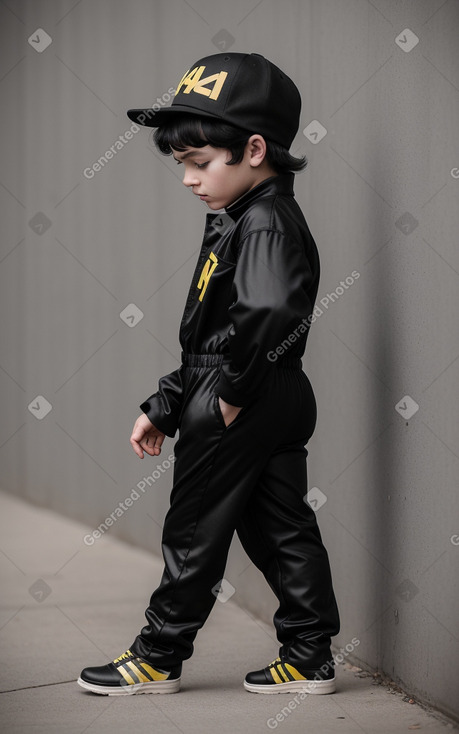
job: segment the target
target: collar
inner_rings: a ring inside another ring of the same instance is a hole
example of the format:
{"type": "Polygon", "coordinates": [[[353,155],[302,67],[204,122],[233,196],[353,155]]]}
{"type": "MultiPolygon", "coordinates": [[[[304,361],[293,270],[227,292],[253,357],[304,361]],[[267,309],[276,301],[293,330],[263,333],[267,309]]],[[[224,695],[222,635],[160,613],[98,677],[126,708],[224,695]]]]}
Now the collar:
{"type": "Polygon", "coordinates": [[[263,197],[274,196],[279,195],[294,196],[293,184],[294,178],[294,173],[288,172],[289,173],[275,175],[264,180],[256,186],[244,194],[233,204],[225,208],[225,212],[235,221],[257,200],[263,197]]]}

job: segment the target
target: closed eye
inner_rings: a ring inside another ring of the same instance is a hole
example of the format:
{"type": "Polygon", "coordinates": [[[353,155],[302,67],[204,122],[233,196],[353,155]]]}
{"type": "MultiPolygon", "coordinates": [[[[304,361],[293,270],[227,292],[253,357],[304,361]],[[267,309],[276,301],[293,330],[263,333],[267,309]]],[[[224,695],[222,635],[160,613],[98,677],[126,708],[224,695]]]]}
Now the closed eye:
{"type": "MultiPolygon", "coordinates": [[[[206,167],[207,166],[209,162],[205,162],[201,163],[200,164],[195,162],[195,164],[194,164],[198,169],[202,169],[206,167]]],[[[182,163],[183,162],[175,159],[177,165],[181,165],[182,163]]]]}

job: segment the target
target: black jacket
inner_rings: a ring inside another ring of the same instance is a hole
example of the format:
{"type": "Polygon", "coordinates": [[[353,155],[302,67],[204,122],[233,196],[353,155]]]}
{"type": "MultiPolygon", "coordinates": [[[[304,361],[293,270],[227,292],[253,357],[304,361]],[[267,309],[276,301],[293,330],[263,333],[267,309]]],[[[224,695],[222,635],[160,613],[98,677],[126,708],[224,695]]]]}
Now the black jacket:
{"type": "MultiPolygon", "coordinates": [[[[316,246],[300,208],[294,198],[293,186],[294,174],[290,173],[268,178],[248,192],[222,213],[207,213],[203,242],[181,321],[179,338],[183,353],[224,354],[223,361],[215,392],[227,402],[236,406],[244,406],[265,390],[267,382],[283,356],[301,357],[304,353],[320,275],[320,264],[316,246]]],[[[184,378],[182,366],[159,380],[158,390],[139,406],[159,430],[173,438],[179,425],[183,399],[184,378]]]]}

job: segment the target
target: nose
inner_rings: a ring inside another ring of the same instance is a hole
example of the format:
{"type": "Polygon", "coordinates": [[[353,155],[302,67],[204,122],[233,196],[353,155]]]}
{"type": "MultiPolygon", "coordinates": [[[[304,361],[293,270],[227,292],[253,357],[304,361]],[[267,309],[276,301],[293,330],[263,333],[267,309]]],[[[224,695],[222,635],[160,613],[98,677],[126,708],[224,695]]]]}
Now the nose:
{"type": "Polygon", "coordinates": [[[199,180],[196,169],[194,170],[190,169],[186,169],[183,177],[182,182],[186,187],[196,186],[199,184],[199,180]]]}

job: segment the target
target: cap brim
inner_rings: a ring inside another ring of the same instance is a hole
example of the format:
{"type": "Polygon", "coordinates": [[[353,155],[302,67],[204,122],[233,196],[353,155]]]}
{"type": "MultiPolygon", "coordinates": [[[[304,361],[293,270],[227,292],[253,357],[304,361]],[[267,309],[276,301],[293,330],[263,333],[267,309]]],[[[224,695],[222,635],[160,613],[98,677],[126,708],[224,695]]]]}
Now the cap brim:
{"type": "Polygon", "coordinates": [[[198,109],[188,106],[177,104],[169,107],[156,110],[152,108],[138,109],[129,109],[127,112],[128,117],[134,122],[140,125],[151,127],[158,127],[162,125],[179,113],[186,113],[208,118],[221,119],[220,116],[213,115],[198,109]]]}

